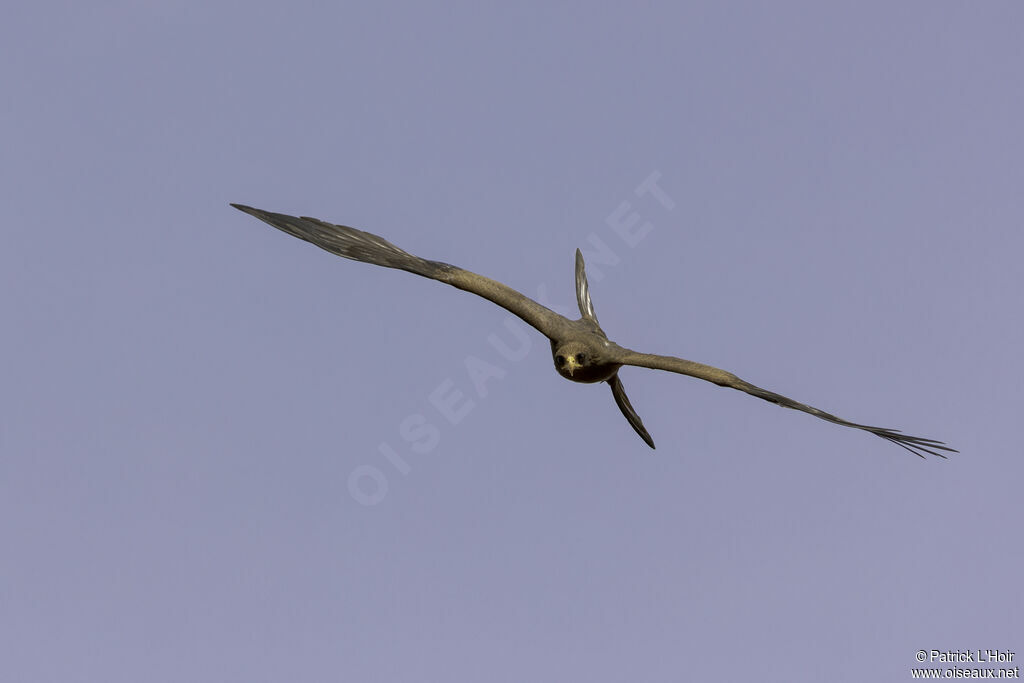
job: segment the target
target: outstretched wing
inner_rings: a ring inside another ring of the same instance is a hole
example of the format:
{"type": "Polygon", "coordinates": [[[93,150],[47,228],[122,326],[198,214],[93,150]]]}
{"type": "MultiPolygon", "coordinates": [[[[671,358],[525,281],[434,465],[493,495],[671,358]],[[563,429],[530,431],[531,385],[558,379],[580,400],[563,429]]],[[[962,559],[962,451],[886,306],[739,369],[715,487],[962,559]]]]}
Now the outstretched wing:
{"type": "Polygon", "coordinates": [[[399,269],[442,282],[485,298],[513,313],[551,339],[568,324],[568,320],[506,285],[449,264],[423,259],[407,252],[373,234],[345,226],[332,224],[311,217],[299,217],[269,212],[238,204],[231,204],[236,208],[257,218],[272,226],[339,256],[380,266],[399,269]]]}
{"type": "Polygon", "coordinates": [[[629,423],[643,440],[653,449],[655,448],[653,440],[645,428],[640,417],[635,411],[629,401],[621,381],[616,373],[608,381],[612,391],[614,399],[619,408],[629,423]]]}
{"type": "Polygon", "coordinates": [[[589,287],[587,280],[584,261],[581,251],[577,248],[575,262],[575,281],[578,306],[582,317],[599,325],[591,299],[589,287]]]}
{"type": "Polygon", "coordinates": [[[670,356],[637,353],[620,347],[614,359],[617,363],[673,372],[698,378],[722,386],[736,389],[783,407],[798,410],[839,425],[855,428],[867,431],[902,447],[920,457],[924,457],[924,453],[944,458],[943,452],[959,452],[940,441],[905,435],[894,429],[875,427],[851,422],[826,412],[753,385],[726,371],[710,366],[670,356]]]}

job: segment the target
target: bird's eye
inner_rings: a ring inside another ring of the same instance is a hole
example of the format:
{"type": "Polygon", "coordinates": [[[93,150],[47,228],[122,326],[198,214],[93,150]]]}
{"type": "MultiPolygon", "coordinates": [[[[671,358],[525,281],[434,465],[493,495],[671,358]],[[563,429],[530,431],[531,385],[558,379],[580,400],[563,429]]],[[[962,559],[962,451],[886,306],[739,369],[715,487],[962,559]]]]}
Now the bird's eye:
{"type": "Polygon", "coordinates": [[[581,365],[585,362],[585,354],[576,354],[576,362],[581,365]]]}
{"type": "Polygon", "coordinates": [[[561,355],[556,355],[555,360],[556,364],[560,366],[565,364],[565,358],[561,355]]]}

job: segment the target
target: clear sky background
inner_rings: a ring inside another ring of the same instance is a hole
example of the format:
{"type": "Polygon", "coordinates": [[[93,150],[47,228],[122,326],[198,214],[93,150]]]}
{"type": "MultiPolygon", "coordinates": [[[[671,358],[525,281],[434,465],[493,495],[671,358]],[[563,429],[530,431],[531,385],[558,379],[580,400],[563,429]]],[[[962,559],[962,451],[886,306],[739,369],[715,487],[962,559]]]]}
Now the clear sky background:
{"type": "Polygon", "coordinates": [[[0,675],[6,681],[905,681],[919,649],[1008,649],[1024,660],[1021,569],[1022,239],[1024,9],[1017,3],[449,3],[214,3],[48,3],[8,7],[0,29],[3,359],[0,410],[0,675]],[[622,419],[606,386],[574,385],[558,377],[539,333],[524,348],[499,307],[434,282],[336,258],[229,208],[229,201],[345,223],[380,234],[409,251],[483,273],[558,306],[573,306],[573,249],[588,252],[596,313],[616,342],[714,364],[760,385],[850,418],[945,440],[963,452],[947,461],[921,460],[882,440],[679,375],[625,368],[622,380],[659,448],[651,452],[622,419]],[[652,173],[671,203],[634,191],[652,173]],[[628,244],[610,224],[627,220],[643,237],[628,244]],[[435,404],[440,395],[465,413],[455,425],[435,404]]]}

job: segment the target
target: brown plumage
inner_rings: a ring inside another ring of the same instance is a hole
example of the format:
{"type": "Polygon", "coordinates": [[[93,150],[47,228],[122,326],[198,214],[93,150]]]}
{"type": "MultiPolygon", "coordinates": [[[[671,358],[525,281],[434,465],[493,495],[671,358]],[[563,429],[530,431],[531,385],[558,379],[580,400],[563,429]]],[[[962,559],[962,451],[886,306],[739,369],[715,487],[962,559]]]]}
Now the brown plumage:
{"type": "Polygon", "coordinates": [[[855,423],[751,384],[724,370],[676,357],[639,353],[611,342],[598,323],[590,295],[582,253],[577,249],[575,274],[577,301],[582,317],[577,320],[570,320],[501,283],[449,264],[417,257],[370,233],[308,217],[296,217],[233,204],[237,208],[285,232],[345,258],[406,271],[442,282],[485,298],[513,313],[550,339],[553,360],[560,375],[572,381],[587,383],[608,382],[615,401],[631,426],[652,449],[655,444],[627,397],[617,371],[623,366],[628,365],[675,372],[739,390],[780,406],[804,412],[836,424],[870,432],[921,457],[926,453],[945,458],[944,452],[958,452],[940,441],[905,435],[896,430],[855,423]]]}

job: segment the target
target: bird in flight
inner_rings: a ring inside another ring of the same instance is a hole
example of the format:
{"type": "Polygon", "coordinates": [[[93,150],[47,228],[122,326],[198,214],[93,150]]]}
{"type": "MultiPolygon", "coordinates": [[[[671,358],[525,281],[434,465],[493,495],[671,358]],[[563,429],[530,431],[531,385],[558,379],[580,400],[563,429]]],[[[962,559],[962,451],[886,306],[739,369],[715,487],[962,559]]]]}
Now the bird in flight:
{"type": "Polygon", "coordinates": [[[654,442],[628,399],[618,374],[621,366],[635,366],[678,373],[742,391],[780,406],[801,411],[836,424],[872,433],[923,458],[925,453],[944,458],[943,452],[958,452],[940,441],[903,434],[898,430],[855,423],[751,384],[724,370],[676,357],[636,352],[610,341],[599,324],[591,299],[582,253],[577,248],[575,260],[576,295],[581,317],[572,321],[501,283],[446,263],[423,259],[403,250],[374,234],[308,217],[298,217],[266,211],[238,204],[231,205],[280,230],[344,258],[406,271],[447,284],[482,297],[513,313],[549,339],[555,368],[561,376],[571,381],[585,383],[608,382],[617,406],[638,435],[653,449],[654,442]]]}

